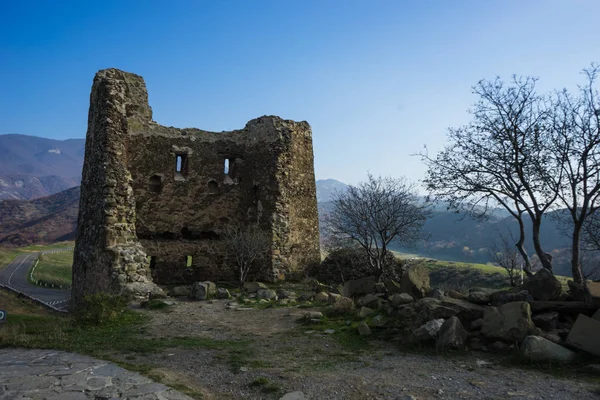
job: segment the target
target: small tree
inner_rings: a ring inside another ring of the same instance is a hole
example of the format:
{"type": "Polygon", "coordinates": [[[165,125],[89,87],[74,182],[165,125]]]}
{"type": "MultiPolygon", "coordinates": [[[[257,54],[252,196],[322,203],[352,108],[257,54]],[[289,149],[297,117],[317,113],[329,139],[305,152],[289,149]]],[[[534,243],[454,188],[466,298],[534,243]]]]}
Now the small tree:
{"type": "Polygon", "coordinates": [[[261,230],[257,225],[253,224],[244,227],[236,225],[228,227],[224,234],[224,240],[228,253],[234,257],[236,261],[237,268],[239,272],[239,285],[242,287],[255,260],[263,256],[268,251],[270,242],[268,237],[265,232],[261,230]]]}
{"type": "Polygon", "coordinates": [[[491,254],[493,262],[507,271],[511,286],[517,286],[517,284],[522,283],[523,260],[519,253],[518,249],[514,244],[514,238],[510,234],[510,238],[503,234],[499,234],[499,240],[494,241],[491,247],[491,254]]]}
{"type": "Polygon", "coordinates": [[[429,209],[427,205],[419,202],[413,186],[402,179],[375,177],[369,174],[367,181],[355,186],[350,186],[346,191],[336,193],[333,198],[333,209],[326,220],[332,234],[355,241],[366,252],[371,266],[378,281],[385,274],[390,266],[386,265],[386,256],[389,251],[389,245],[393,242],[400,244],[414,244],[421,236],[421,229],[429,214],[429,209]]]}

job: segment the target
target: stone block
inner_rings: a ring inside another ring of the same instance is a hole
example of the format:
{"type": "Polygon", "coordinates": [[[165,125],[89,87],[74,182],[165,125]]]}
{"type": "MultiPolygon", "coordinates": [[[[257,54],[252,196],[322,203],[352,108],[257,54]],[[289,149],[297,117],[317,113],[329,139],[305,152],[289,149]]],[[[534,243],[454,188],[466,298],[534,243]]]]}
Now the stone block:
{"type": "Polygon", "coordinates": [[[496,339],[511,342],[522,341],[534,327],[531,317],[531,312],[529,304],[525,302],[512,302],[499,307],[487,307],[484,309],[483,322],[481,331],[482,335],[490,339],[496,339]]]}
{"type": "Polygon", "coordinates": [[[580,314],[568,335],[566,342],[570,345],[596,356],[600,356],[600,321],[586,316],[582,314],[580,314]]]}

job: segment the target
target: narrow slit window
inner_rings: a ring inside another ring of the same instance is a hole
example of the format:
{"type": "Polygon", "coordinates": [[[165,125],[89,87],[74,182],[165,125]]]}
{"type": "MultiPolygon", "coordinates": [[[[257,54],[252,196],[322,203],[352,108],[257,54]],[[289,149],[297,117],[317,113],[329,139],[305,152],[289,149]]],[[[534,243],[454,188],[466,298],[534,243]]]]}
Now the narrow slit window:
{"type": "Polygon", "coordinates": [[[151,270],[154,270],[156,267],[156,256],[149,256],[149,266],[151,270]]]}
{"type": "Polygon", "coordinates": [[[186,267],[190,268],[192,267],[192,263],[193,259],[192,255],[187,255],[186,260],[186,267]]]}
{"type": "Polygon", "coordinates": [[[224,173],[225,175],[229,175],[230,167],[230,161],[227,157],[224,161],[224,173]]]}
{"type": "Polygon", "coordinates": [[[183,156],[181,155],[177,155],[176,160],[176,172],[182,172],[183,156]]]}
{"type": "Polygon", "coordinates": [[[176,158],[175,173],[176,178],[184,178],[187,176],[188,168],[188,155],[186,154],[176,154],[176,158]]]}

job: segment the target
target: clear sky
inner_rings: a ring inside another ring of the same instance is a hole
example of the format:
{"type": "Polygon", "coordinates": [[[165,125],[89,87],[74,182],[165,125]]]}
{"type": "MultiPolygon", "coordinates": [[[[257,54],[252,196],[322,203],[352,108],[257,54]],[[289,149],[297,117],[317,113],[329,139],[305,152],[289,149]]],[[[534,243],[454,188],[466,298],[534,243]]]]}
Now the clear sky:
{"type": "Polygon", "coordinates": [[[368,170],[377,175],[406,176],[414,181],[423,178],[425,168],[418,158],[409,156],[427,145],[431,155],[444,145],[447,128],[468,122],[467,110],[475,100],[470,89],[480,78],[508,77],[512,74],[539,76],[542,90],[571,87],[582,80],[579,72],[591,62],[600,62],[600,0],[416,0],[412,1],[352,0],[320,0],[106,1],[55,1],[0,0],[0,133],[20,133],[59,139],[85,137],[90,88],[95,71],[113,66],[145,77],[155,120],[161,124],[218,131],[242,128],[248,120],[263,115],[278,115],[286,119],[307,120],[313,128],[316,179],[333,178],[352,184],[364,179],[368,170]]]}

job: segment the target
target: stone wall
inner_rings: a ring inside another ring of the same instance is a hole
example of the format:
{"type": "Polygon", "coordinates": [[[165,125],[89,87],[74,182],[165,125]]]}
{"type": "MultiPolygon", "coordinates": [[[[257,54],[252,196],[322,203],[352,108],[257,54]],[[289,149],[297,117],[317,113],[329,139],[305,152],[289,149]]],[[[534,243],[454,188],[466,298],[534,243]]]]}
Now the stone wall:
{"type": "Polygon", "coordinates": [[[98,71],[92,89],[73,273],[73,297],[76,303],[85,295],[101,291],[139,296],[160,291],[156,284],[188,283],[199,280],[235,280],[233,260],[228,256],[221,237],[227,225],[257,223],[272,239],[269,255],[254,272],[255,276],[271,280],[281,279],[313,262],[320,261],[318,225],[311,131],[308,123],[291,121],[272,116],[264,116],[251,121],[241,130],[216,133],[191,128],[181,129],[162,126],[153,121],[143,77],[113,69],[98,71]]]}

